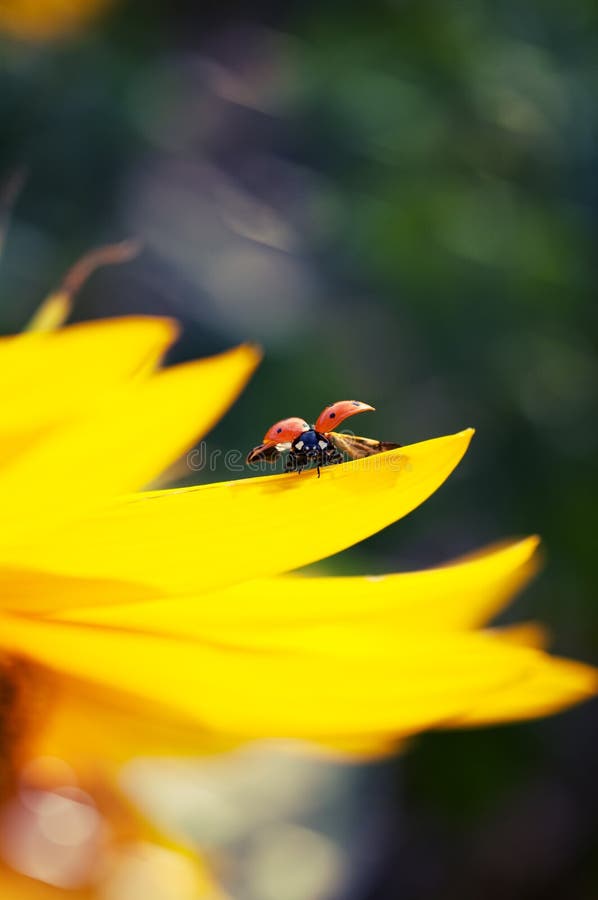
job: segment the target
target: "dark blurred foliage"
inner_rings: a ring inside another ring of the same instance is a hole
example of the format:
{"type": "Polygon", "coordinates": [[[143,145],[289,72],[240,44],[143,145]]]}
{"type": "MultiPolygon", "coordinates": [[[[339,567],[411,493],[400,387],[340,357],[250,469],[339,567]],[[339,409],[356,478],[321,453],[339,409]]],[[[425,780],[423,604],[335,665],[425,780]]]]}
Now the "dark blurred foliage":
{"type": "MultiPolygon", "coordinates": [[[[325,566],[333,571],[385,571],[435,563],[506,535],[540,532],[546,545],[546,571],[508,616],[541,618],[554,630],[560,651],[595,662],[598,657],[596,597],[596,453],[598,445],[595,276],[598,205],[597,129],[598,6],[589,0],[517,2],[375,2],[204,4],[122,2],[85,33],[47,46],[0,42],[1,172],[25,165],[29,173],[7,240],[2,268],[0,324],[6,332],[18,329],[71,262],[88,247],[134,234],[145,238],[145,252],[132,264],[98,272],[80,294],[75,319],[142,311],[177,315],[186,327],[172,360],[212,352],[246,338],[265,346],[266,362],[228,417],[209,438],[209,448],[249,448],[275,419],[294,414],[312,418],[331,400],[355,396],[378,407],[357,430],[404,444],[475,424],[479,433],[458,472],[420,511],[325,566]]],[[[596,717],[590,705],[549,722],[474,733],[425,737],[403,764],[402,833],[378,871],[372,898],[592,898],[598,891],[596,844],[596,717]]],[[[225,475],[221,466],[193,477],[208,480],[225,475]]]]}

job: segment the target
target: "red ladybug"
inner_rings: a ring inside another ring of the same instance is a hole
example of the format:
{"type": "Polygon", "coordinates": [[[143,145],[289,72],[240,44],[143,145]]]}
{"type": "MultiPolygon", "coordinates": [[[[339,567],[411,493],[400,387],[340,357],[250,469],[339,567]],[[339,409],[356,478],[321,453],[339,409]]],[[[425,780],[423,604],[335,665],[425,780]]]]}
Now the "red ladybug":
{"type": "Polygon", "coordinates": [[[253,448],[249,453],[246,460],[248,464],[264,460],[275,464],[282,452],[288,451],[285,467],[287,471],[300,471],[307,466],[315,462],[320,477],[320,467],[342,462],[344,458],[343,453],[354,459],[372,455],[399,447],[399,444],[330,431],[332,425],[336,426],[352,415],[367,411],[373,411],[374,407],[359,401],[338,401],[324,409],[312,427],[305,420],[295,417],[285,419],[276,423],[268,429],[261,444],[253,448]]]}

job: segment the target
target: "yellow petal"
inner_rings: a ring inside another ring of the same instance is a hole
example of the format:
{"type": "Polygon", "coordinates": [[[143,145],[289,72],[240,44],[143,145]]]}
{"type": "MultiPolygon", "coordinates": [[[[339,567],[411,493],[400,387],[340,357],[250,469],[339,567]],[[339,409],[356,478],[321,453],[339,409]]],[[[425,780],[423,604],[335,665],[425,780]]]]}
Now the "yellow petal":
{"type": "Polygon", "coordinates": [[[55,431],[0,472],[0,494],[3,498],[0,526],[10,541],[87,510],[107,497],[143,486],[188,448],[209,429],[236,397],[257,364],[258,354],[252,347],[244,346],[215,357],[165,369],[147,380],[124,387],[107,396],[85,419],[55,431]]]}
{"type": "Polygon", "coordinates": [[[497,638],[511,642],[538,649],[546,649],[550,644],[550,637],[549,630],[544,626],[536,622],[524,622],[501,628],[492,629],[491,632],[497,638]]]}
{"type": "MultiPolygon", "coordinates": [[[[43,410],[43,403],[37,399],[40,393],[48,400],[68,409],[84,407],[89,398],[88,392],[95,393],[115,385],[131,377],[151,360],[156,365],[178,334],[178,327],[173,320],[155,317],[131,316],[75,324],[56,331],[44,333],[29,332],[0,339],[0,387],[4,390],[31,394],[30,401],[38,403],[35,409],[43,410]]],[[[11,403],[17,405],[16,398],[9,396],[3,399],[11,403]]],[[[3,406],[3,419],[7,408],[3,406]]]]}
{"type": "MultiPolygon", "coordinates": [[[[360,541],[410,512],[428,497],[443,483],[462,457],[474,432],[469,430],[428,441],[367,458],[323,469],[320,480],[314,472],[240,480],[187,489],[152,492],[127,498],[96,515],[84,519],[35,545],[10,550],[10,565],[77,577],[131,581],[130,601],[147,598],[148,590],[167,596],[185,593],[204,593],[234,583],[290,570],[330,555],[360,541]]],[[[38,500],[46,507],[49,500],[42,494],[38,500]]],[[[0,483],[5,509],[7,501],[0,483]]]]}
{"type": "Polygon", "coordinates": [[[33,333],[0,339],[0,390],[3,400],[0,428],[0,466],[5,464],[32,444],[54,426],[68,422],[87,414],[96,401],[107,392],[154,367],[177,335],[177,327],[170,319],[129,317],[74,325],[50,334],[33,333]]]}
{"type": "Polygon", "coordinates": [[[483,633],[405,634],[382,628],[306,629],[303,633],[288,632],[277,646],[261,645],[256,637],[241,646],[227,642],[225,633],[221,639],[187,640],[7,616],[0,623],[0,637],[6,649],[83,680],[138,699],[143,716],[150,710],[152,720],[173,715],[195,721],[207,731],[242,737],[279,736],[318,738],[357,737],[361,735],[406,735],[484,706],[484,698],[502,688],[517,686],[537,667],[538,651],[499,640],[483,633]]]}
{"type": "MultiPolygon", "coordinates": [[[[75,618],[79,607],[92,607],[91,620],[103,623],[105,616],[104,604],[109,604],[111,609],[121,604],[125,610],[129,610],[129,602],[133,593],[137,599],[156,600],[160,595],[154,590],[125,582],[106,579],[88,579],[50,573],[24,567],[19,568],[0,565],[0,607],[19,612],[46,614],[62,610],[68,618],[75,618]]],[[[127,619],[127,611],[123,617],[127,619]]]]}
{"type": "Polygon", "coordinates": [[[116,776],[120,766],[134,757],[180,755],[194,756],[230,750],[237,742],[206,733],[197,721],[174,717],[155,717],[155,709],[136,698],[132,698],[118,689],[90,684],[57,672],[51,672],[38,665],[36,674],[52,689],[45,691],[46,703],[43,717],[38,718],[37,727],[27,750],[29,755],[45,755],[61,757],[68,760],[81,777],[94,777],[100,760],[103,773],[116,776]]]}
{"type": "MultiPolygon", "coordinates": [[[[155,590],[138,585],[131,585],[126,582],[89,578],[72,578],[67,575],[57,575],[26,568],[12,568],[2,565],[0,569],[0,607],[18,612],[23,612],[39,614],[63,611],[68,618],[74,618],[80,606],[92,608],[92,621],[103,622],[103,604],[113,604],[117,606],[128,601],[133,593],[136,599],[152,600],[160,596],[155,590]]],[[[141,604],[136,603],[135,608],[141,604]]]]}
{"type": "Polygon", "coordinates": [[[446,723],[446,727],[475,727],[490,724],[544,717],[591,698],[598,692],[598,670],[589,666],[568,660],[542,655],[521,683],[503,688],[485,697],[482,702],[454,720],[446,723]]]}
{"type": "Polygon", "coordinates": [[[72,296],[64,292],[58,291],[48,296],[27,325],[26,330],[43,332],[52,331],[62,326],[66,321],[72,309],[72,296]]]}
{"type": "MultiPolygon", "coordinates": [[[[61,602],[68,620],[168,634],[200,634],[205,627],[219,626],[231,633],[236,629],[276,634],[281,628],[343,622],[381,622],[405,630],[447,630],[473,628],[490,618],[522,588],[536,570],[537,536],[491,548],[464,562],[455,562],[438,568],[383,576],[333,577],[280,576],[235,585],[205,597],[171,597],[154,602],[121,605],[127,591],[119,582],[111,587],[96,581],[83,582],[46,576],[43,588],[37,588],[49,602],[45,609],[59,609],[61,602]],[[92,606],[106,603],[108,596],[117,607],[92,606]],[[74,605],[68,594],[84,608],[67,610],[74,605]]],[[[0,570],[1,594],[11,597],[11,607],[19,610],[22,597],[25,604],[31,591],[31,575],[6,572],[6,583],[0,570]],[[24,586],[16,584],[25,577],[24,586]]],[[[146,599],[153,599],[149,591],[146,599]]]]}

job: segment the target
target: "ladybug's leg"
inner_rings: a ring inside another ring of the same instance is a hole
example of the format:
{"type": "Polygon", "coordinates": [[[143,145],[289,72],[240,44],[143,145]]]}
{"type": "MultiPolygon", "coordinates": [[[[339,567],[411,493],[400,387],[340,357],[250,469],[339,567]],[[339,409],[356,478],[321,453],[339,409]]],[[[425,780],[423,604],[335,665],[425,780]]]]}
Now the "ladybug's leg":
{"type": "Polygon", "coordinates": [[[305,455],[300,453],[291,451],[287,457],[286,466],[286,471],[296,471],[299,475],[307,463],[307,459],[305,455]]]}
{"type": "Polygon", "coordinates": [[[324,455],[322,451],[317,451],[314,455],[314,461],[316,465],[317,470],[318,478],[320,478],[320,468],[325,465],[325,460],[324,455]]]}
{"type": "Polygon", "coordinates": [[[329,465],[333,460],[333,455],[334,451],[331,448],[327,448],[320,451],[318,455],[318,477],[320,474],[320,468],[329,465]]]}

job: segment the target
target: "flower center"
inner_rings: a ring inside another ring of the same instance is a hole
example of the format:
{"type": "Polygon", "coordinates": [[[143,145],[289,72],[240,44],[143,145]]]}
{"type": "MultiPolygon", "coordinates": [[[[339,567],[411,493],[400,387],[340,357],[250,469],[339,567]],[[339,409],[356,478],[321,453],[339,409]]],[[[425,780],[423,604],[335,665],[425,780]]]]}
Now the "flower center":
{"type": "Polygon", "coordinates": [[[0,803],[4,802],[9,795],[14,791],[19,769],[26,758],[31,740],[41,729],[50,709],[50,700],[51,682],[40,676],[37,666],[23,659],[0,654],[0,803]]]}

